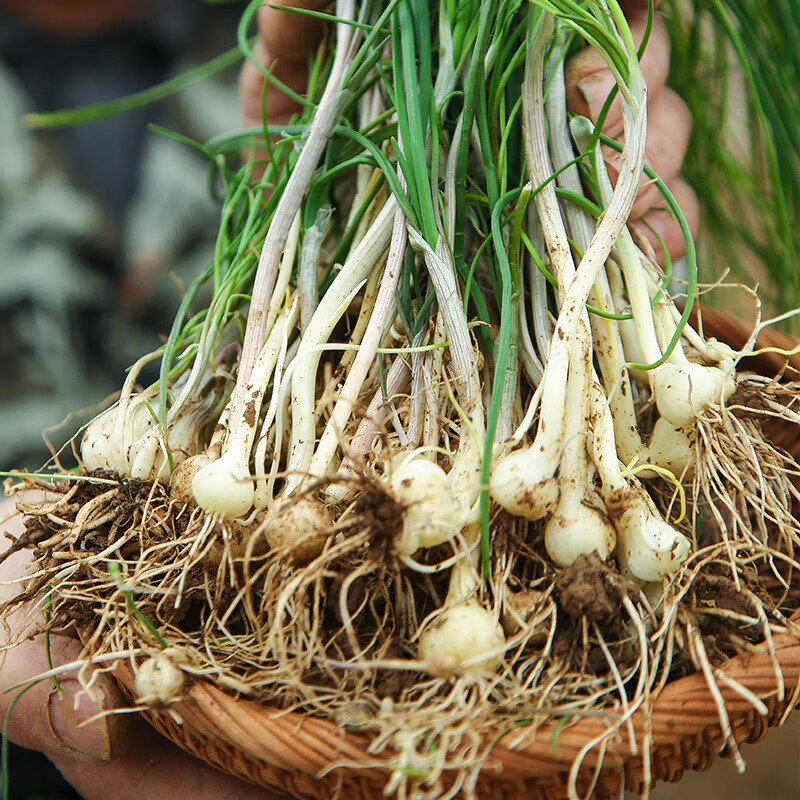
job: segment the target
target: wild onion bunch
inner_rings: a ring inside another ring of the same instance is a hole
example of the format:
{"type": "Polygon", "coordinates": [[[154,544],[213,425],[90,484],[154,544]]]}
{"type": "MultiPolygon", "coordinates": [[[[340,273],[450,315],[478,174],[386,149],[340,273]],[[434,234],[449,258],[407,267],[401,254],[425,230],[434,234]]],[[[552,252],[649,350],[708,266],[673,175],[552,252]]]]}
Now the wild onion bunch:
{"type": "MultiPolygon", "coordinates": [[[[764,437],[758,415],[796,421],[791,391],[743,372],[743,355],[688,325],[699,292],[695,246],[680,206],[645,162],[647,90],[640,65],[654,19],[636,42],[617,0],[519,2],[398,0],[359,3],[339,0],[330,18],[335,31],[314,56],[300,115],[288,126],[242,130],[201,145],[223,200],[214,262],[188,287],[165,345],[132,368],[118,402],[88,425],[79,449],[85,471],[122,481],[88,512],[48,539],[50,549],[71,548],[102,526],[91,523],[133,485],[145,509],[117,526],[105,545],[125,555],[126,585],[140,591],[137,619],[149,616],[162,636],[195,650],[181,665],[245,693],[348,720],[355,689],[373,705],[369,723],[401,754],[398,779],[439,774],[468,732],[471,713],[500,728],[530,719],[532,706],[584,709],[611,702],[631,714],[689,653],[703,653],[698,627],[686,624],[689,589],[712,564],[740,582],[738,564],[789,564],[800,533],[791,513],[797,467],[764,437]],[[600,124],[567,112],[564,69],[571,55],[587,44],[601,54],[616,80],[605,110],[620,96],[625,133],[619,143],[602,134],[600,124]],[[671,283],[668,258],[628,224],[642,182],[653,184],[685,234],[687,281],[671,283]],[[553,645],[564,634],[565,574],[588,580],[589,563],[618,606],[612,621],[582,616],[578,652],[553,645]],[[143,364],[158,359],[161,379],[148,389],[135,386],[143,364]],[[187,630],[176,610],[200,603],[198,630],[187,630]],[[382,683],[388,673],[405,676],[393,690],[382,683]],[[603,664],[586,667],[592,648],[603,664]]],[[[134,635],[105,606],[91,639],[101,650],[134,635]]],[[[85,597],[108,580],[103,559],[95,558],[79,593],[85,597]]],[[[239,46],[252,58],[248,33],[258,0],[243,15],[239,46]]],[[[49,580],[55,594],[76,598],[59,566],[49,580]]],[[[474,741],[470,765],[486,756],[474,741]]]]}

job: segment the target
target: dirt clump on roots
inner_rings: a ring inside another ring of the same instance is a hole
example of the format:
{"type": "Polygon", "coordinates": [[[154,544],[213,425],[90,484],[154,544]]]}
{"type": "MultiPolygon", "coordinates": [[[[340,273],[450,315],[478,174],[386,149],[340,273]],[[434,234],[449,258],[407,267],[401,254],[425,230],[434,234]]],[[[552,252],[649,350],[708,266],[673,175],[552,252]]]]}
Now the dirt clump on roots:
{"type": "Polygon", "coordinates": [[[354,504],[354,518],[361,520],[363,525],[372,530],[374,534],[369,544],[369,556],[382,563],[387,563],[393,558],[395,546],[404,523],[405,508],[381,485],[375,481],[365,480],[354,504]]]}
{"type": "Polygon", "coordinates": [[[721,560],[713,560],[704,564],[687,593],[685,613],[693,615],[698,628],[702,635],[707,655],[712,665],[717,666],[732,656],[748,653],[749,645],[754,645],[764,640],[765,634],[764,627],[767,616],[772,616],[777,609],[777,603],[767,590],[767,583],[764,578],[752,565],[742,564],[734,574],[729,563],[721,560]]]}
{"type": "Polygon", "coordinates": [[[590,621],[612,626],[620,618],[624,598],[637,598],[639,591],[638,587],[631,581],[625,578],[609,565],[602,561],[595,550],[589,554],[582,554],[569,566],[559,572],[554,583],[554,594],[561,609],[570,617],[577,620],[585,616],[590,621]]]}

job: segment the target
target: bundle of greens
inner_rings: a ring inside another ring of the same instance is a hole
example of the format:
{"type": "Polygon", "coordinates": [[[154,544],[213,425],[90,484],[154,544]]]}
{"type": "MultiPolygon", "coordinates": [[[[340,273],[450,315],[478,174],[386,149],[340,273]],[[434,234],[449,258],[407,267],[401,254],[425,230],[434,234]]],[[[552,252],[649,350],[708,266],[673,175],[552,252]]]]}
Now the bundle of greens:
{"type": "MultiPolygon", "coordinates": [[[[164,347],[133,365],[117,403],[90,423],[79,445],[85,479],[24,508],[39,567],[27,595],[47,585],[51,625],[78,618],[90,653],[155,655],[141,667],[141,703],[168,703],[181,692],[179,671],[274,705],[319,714],[372,735],[375,754],[391,753],[395,776],[388,788],[430,796],[471,790],[494,736],[521,724],[532,731],[547,718],[606,710],[610,737],[671,678],[698,669],[714,682],[710,665],[785,628],[800,528],[792,513],[799,470],[789,454],[770,443],[763,427],[777,420],[796,425],[795,387],[748,373],[743,355],[688,324],[698,293],[696,250],[677,202],[645,162],[647,91],[638,62],[650,32],[637,44],[616,0],[519,2],[398,0],[337,0],[333,36],[314,57],[302,114],[289,126],[238,131],[201,145],[224,197],[215,259],[188,289],[164,347]],[[605,58],[623,101],[624,146],[608,139],[589,120],[567,114],[563,66],[587,42],[605,58]],[[648,241],[627,225],[642,180],[652,181],[685,231],[688,280],[671,281],[648,241]],[[141,368],[159,360],[160,380],[148,389],[136,386],[141,368]],[[607,173],[604,148],[619,151],[615,186],[607,173]]],[[[258,0],[243,15],[239,44],[250,58],[249,30],[258,0]]],[[[736,31],[720,3],[717,17],[736,31]]]]}

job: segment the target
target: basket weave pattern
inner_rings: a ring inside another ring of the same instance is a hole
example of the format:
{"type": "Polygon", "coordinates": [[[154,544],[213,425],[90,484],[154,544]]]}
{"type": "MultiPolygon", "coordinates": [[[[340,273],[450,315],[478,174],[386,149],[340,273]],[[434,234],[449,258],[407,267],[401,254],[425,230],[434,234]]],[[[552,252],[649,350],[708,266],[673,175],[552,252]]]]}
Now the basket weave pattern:
{"type": "MultiPolygon", "coordinates": [[[[183,722],[178,725],[171,715],[153,708],[143,713],[160,732],[189,752],[231,774],[275,791],[310,800],[326,800],[342,794],[350,800],[374,800],[382,795],[389,768],[334,769],[319,778],[315,777],[340,761],[374,761],[363,738],[337,728],[333,722],[287,712],[232,697],[206,682],[193,684],[181,701],[169,707],[183,722]]],[[[678,781],[686,770],[704,770],[726,750],[717,707],[703,675],[696,673],[669,683],[653,703],[650,716],[650,768],[652,781],[678,781]]],[[[554,722],[539,728],[535,738],[512,750],[499,741],[477,787],[481,798],[559,800],[564,796],[569,767],[586,743],[605,732],[608,722],[597,718],[585,718],[556,732],[554,722]]],[[[764,645],[756,654],[731,658],[719,670],[763,700],[770,713],[765,717],[754,710],[750,702],[725,684],[719,684],[735,738],[739,744],[760,741],[769,727],[781,724],[800,700],[800,638],[782,634],[774,638],[775,653],[782,669],[784,690],[780,698],[774,664],[764,645]]],[[[636,740],[635,754],[626,724],[606,748],[596,786],[596,796],[619,795],[621,788],[640,790],[645,776],[641,754],[646,733],[645,714],[640,710],[631,717],[636,740]]],[[[595,750],[585,757],[578,787],[588,788],[601,754],[595,750]]],[[[131,691],[132,675],[119,675],[123,687],[131,691]]]]}

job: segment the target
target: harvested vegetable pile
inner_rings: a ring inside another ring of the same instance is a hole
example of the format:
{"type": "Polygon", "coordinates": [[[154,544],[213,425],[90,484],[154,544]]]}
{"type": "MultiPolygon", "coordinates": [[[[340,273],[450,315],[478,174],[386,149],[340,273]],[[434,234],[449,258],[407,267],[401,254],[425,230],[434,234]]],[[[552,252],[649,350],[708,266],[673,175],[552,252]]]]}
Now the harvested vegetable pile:
{"type": "Polygon", "coordinates": [[[122,653],[136,666],[140,704],[170,704],[191,677],[281,708],[322,715],[369,736],[376,759],[391,758],[395,773],[388,790],[430,797],[470,790],[497,737],[518,726],[529,732],[551,717],[607,713],[610,738],[671,679],[700,670],[713,685],[716,665],[791,627],[800,469],[765,433],[771,425],[799,423],[796,386],[746,371],[755,338],[740,352],[688,325],[699,292],[694,245],[685,223],[688,281],[671,281],[647,239],[626,226],[642,179],[652,180],[678,221],[682,212],[663,183],[645,166],[646,94],[635,43],[617,2],[445,3],[437,9],[420,0],[363,3],[339,0],[335,35],[313,63],[303,115],[287,128],[244,131],[204,145],[224,200],[215,261],[188,289],[164,347],[133,365],[117,403],[90,423],[79,445],[84,477],[58,482],[33,477],[22,485],[48,489],[47,500],[23,503],[28,531],[16,547],[33,547],[38,564],[24,598],[46,590],[49,626],[77,626],[92,656],[122,653]],[[610,64],[623,100],[624,147],[607,139],[586,119],[566,114],[564,61],[588,40],[610,64]],[[136,385],[144,365],[160,360],[160,381],[147,389],[136,385]],[[601,148],[619,149],[613,186],[601,148]],[[244,166],[236,160],[243,145],[254,150],[244,166]]]}

